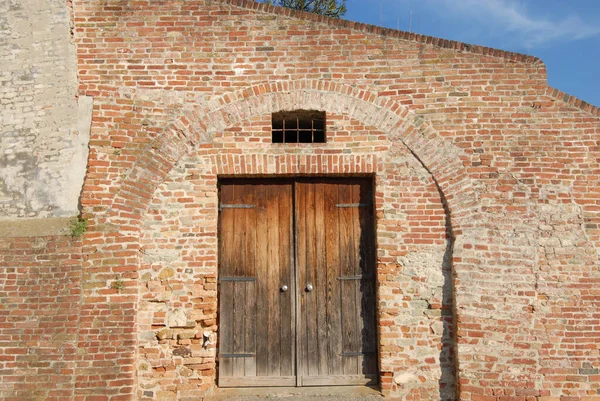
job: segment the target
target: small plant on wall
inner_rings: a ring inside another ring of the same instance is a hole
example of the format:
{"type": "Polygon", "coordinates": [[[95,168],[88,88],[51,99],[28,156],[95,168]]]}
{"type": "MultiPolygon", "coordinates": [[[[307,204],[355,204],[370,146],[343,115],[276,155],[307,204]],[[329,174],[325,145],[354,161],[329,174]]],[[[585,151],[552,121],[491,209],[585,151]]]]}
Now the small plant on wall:
{"type": "Polygon", "coordinates": [[[71,232],[71,236],[75,238],[79,238],[82,237],[85,232],[87,228],[87,219],[81,218],[83,217],[79,216],[77,218],[72,220],[70,227],[71,232]]]}

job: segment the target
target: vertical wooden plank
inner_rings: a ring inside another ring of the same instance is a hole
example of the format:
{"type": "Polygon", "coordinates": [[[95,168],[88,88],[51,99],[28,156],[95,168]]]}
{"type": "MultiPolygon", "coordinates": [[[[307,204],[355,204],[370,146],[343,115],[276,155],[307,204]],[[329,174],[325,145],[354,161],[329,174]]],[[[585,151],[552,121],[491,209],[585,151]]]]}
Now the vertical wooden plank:
{"type": "Polygon", "coordinates": [[[278,193],[281,187],[273,185],[269,185],[266,190],[267,194],[267,211],[268,271],[267,298],[268,300],[268,334],[267,338],[268,358],[268,376],[280,376],[280,351],[281,347],[280,336],[280,318],[279,291],[280,271],[279,248],[279,200],[278,193]]]}
{"type": "MultiPolygon", "coordinates": [[[[296,343],[297,361],[297,371],[299,376],[303,376],[307,375],[306,352],[307,347],[306,340],[305,326],[307,325],[306,316],[306,298],[303,286],[306,281],[306,247],[307,247],[305,206],[306,202],[306,184],[298,181],[295,185],[295,213],[296,258],[296,299],[297,305],[296,309],[298,314],[296,321],[297,327],[296,343]]],[[[301,380],[297,380],[297,384],[301,385],[301,380]]]]}
{"type": "Polygon", "coordinates": [[[307,355],[307,375],[312,376],[318,375],[318,357],[317,334],[317,306],[316,301],[318,284],[316,281],[316,232],[319,228],[316,224],[315,217],[315,184],[306,185],[306,202],[305,206],[307,247],[306,248],[306,263],[305,267],[306,273],[306,280],[303,285],[303,289],[306,297],[306,333],[307,355]],[[305,291],[308,285],[312,285],[313,290],[309,292],[305,291]]]}
{"type": "MultiPolygon", "coordinates": [[[[349,279],[340,279],[341,295],[342,301],[340,302],[342,327],[342,352],[347,353],[354,353],[358,352],[356,333],[356,286],[357,280],[349,279]]],[[[353,211],[357,207],[339,207],[340,245],[340,258],[341,276],[347,278],[354,275],[356,268],[354,236],[352,231],[353,225],[352,219],[353,215],[353,211]]],[[[358,374],[357,362],[359,357],[352,355],[345,355],[342,357],[343,369],[343,373],[347,375],[358,374]]],[[[352,197],[352,188],[350,184],[344,182],[339,184],[338,188],[339,198],[338,202],[341,204],[354,204],[352,197]]]]}
{"type": "Polygon", "coordinates": [[[339,243],[339,222],[338,209],[336,205],[338,202],[338,189],[336,184],[325,184],[325,221],[327,264],[327,327],[328,349],[328,375],[338,375],[343,373],[341,353],[342,353],[341,322],[341,318],[340,314],[341,308],[341,301],[340,286],[338,278],[340,276],[339,243]]]}
{"type": "MultiPolygon", "coordinates": [[[[256,332],[257,328],[256,301],[256,288],[257,282],[245,282],[245,298],[246,302],[245,309],[245,326],[244,353],[256,355],[256,332]]],[[[257,220],[256,222],[257,208],[256,208],[246,209],[246,214],[245,225],[246,229],[245,244],[245,262],[246,276],[258,278],[256,272],[256,251],[257,245],[256,238],[257,220]]],[[[248,377],[256,376],[256,356],[244,358],[244,375],[248,377]]],[[[256,205],[256,185],[248,185],[246,192],[246,202],[252,205],[256,205]]]]}
{"type": "Polygon", "coordinates": [[[268,214],[267,209],[268,205],[267,200],[266,186],[261,184],[255,186],[256,202],[256,240],[257,244],[256,251],[256,273],[257,277],[256,286],[256,317],[261,320],[256,325],[255,337],[256,345],[256,376],[268,376],[269,372],[268,367],[268,336],[270,324],[270,317],[268,299],[268,282],[269,272],[268,249],[268,214]]]}
{"type": "MultiPolygon", "coordinates": [[[[233,303],[234,307],[233,318],[233,352],[237,354],[244,354],[245,326],[245,314],[246,306],[245,291],[246,283],[242,282],[233,282],[233,303]]],[[[245,235],[246,233],[245,220],[246,209],[238,208],[231,209],[233,216],[233,235],[234,239],[232,249],[229,251],[233,253],[232,261],[234,270],[232,276],[237,277],[245,276],[245,235]]],[[[245,204],[245,185],[233,185],[233,198],[230,204],[245,204]]],[[[244,358],[233,358],[232,362],[233,366],[233,377],[243,377],[245,365],[244,358]]]]}
{"type": "MultiPolygon", "coordinates": [[[[229,282],[220,282],[219,286],[220,292],[219,337],[220,335],[219,350],[221,354],[233,352],[233,312],[234,306],[231,300],[233,296],[233,283],[229,282]]],[[[231,209],[222,209],[219,214],[220,218],[219,249],[219,257],[220,261],[219,274],[223,277],[232,275],[234,267],[233,265],[234,217],[231,209]]],[[[230,358],[219,358],[219,377],[231,377],[233,374],[233,364],[230,358]]],[[[222,185],[220,189],[220,203],[230,203],[233,196],[233,187],[230,185],[222,185]]]]}
{"type": "Polygon", "coordinates": [[[325,211],[325,184],[321,182],[315,184],[315,225],[317,228],[315,235],[316,247],[316,281],[315,292],[317,307],[316,323],[317,329],[317,338],[318,368],[317,375],[324,376],[328,375],[327,328],[327,265],[325,224],[326,226],[325,211]]]}
{"type": "Polygon", "coordinates": [[[297,287],[296,258],[294,220],[295,216],[294,205],[294,195],[295,187],[293,182],[288,183],[288,194],[287,201],[289,212],[289,227],[287,228],[289,235],[287,254],[289,259],[288,263],[289,269],[287,283],[289,288],[287,294],[290,304],[290,316],[288,321],[283,323],[290,325],[290,334],[288,347],[290,351],[290,376],[298,376],[297,363],[297,348],[296,341],[297,337],[296,333],[298,329],[296,316],[297,310],[297,287]]]}
{"type": "MultiPolygon", "coordinates": [[[[371,351],[366,348],[369,339],[365,337],[365,312],[368,311],[364,308],[363,297],[363,293],[362,289],[363,285],[368,285],[365,279],[370,280],[366,267],[366,261],[363,257],[363,246],[368,245],[368,239],[363,237],[368,233],[362,229],[361,222],[361,214],[367,213],[370,207],[364,207],[352,208],[352,241],[354,245],[353,258],[354,258],[353,269],[353,275],[362,277],[362,279],[355,281],[354,286],[355,303],[356,347],[356,352],[363,352],[363,355],[357,356],[357,374],[369,374],[366,364],[368,357],[365,353],[371,351]]],[[[361,190],[366,189],[364,180],[353,184],[351,188],[351,202],[355,204],[371,204],[369,200],[361,201],[361,190]]]]}
{"type": "Polygon", "coordinates": [[[292,301],[293,293],[290,289],[294,287],[293,278],[293,238],[292,201],[292,187],[289,183],[281,186],[278,194],[279,216],[279,242],[280,274],[277,292],[279,299],[280,308],[279,312],[280,320],[280,376],[291,376],[295,370],[294,367],[295,360],[293,358],[295,337],[293,323],[293,303],[292,301]],[[288,291],[283,292],[279,289],[284,285],[288,286],[288,291]]]}

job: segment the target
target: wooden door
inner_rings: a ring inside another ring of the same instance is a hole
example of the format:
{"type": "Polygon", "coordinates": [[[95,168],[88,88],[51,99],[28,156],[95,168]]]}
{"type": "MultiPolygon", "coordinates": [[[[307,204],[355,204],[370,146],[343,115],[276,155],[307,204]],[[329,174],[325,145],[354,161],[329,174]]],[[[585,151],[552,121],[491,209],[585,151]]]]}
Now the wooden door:
{"type": "Polygon", "coordinates": [[[219,385],[223,387],[246,386],[292,386],[296,384],[295,371],[295,313],[293,220],[292,209],[292,183],[262,182],[253,181],[245,182],[222,183],[220,190],[220,265],[219,269],[220,303],[219,385]]]}
{"type": "Polygon", "coordinates": [[[300,182],[296,184],[295,197],[298,294],[298,358],[299,384],[306,386],[375,384],[377,380],[377,338],[375,325],[374,266],[374,229],[372,215],[372,199],[371,186],[368,180],[333,180],[321,182],[300,182]]]}
{"type": "Polygon", "coordinates": [[[219,287],[220,306],[219,385],[223,387],[374,384],[377,380],[374,279],[374,237],[370,180],[229,180],[221,182],[220,193],[219,250],[220,254],[219,287]]]}

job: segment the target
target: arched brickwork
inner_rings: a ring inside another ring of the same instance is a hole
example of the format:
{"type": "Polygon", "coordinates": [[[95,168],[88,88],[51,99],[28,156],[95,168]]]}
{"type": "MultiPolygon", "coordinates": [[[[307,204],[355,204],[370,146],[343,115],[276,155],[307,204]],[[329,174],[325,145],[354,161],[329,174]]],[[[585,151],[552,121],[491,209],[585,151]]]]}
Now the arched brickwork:
{"type": "Polygon", "coordinates": [[[181,158],[155,192],[150,205],[141,222],[138,320],[137,333],[147,333],[138,340],[138,372],[139,388],[157,392],[159,387],[177,390],[181,397],[191,394],[202,396],[202,389],[214,385],[220,367],[216,355],[221,337],[218,308],[218,293],[213,281],[218,275],[217,223],[218,177],[252,177],[368,175],[374,178],[374,211],[376,215],[378,309],[377,322],[379,329],[379,369],[383,394],[395,397],[411,397],[417,393],[424,398],[453,399],[456,386],[454,360],[454,321],[452,314],[451,243],[448,239],[449,219],[442,197],[431,175],[401,142],[391,142],[384,133],[355,119],[327,111],[327,145],[272,145],[270,135],[271,113],[262,113],[217,132],[211,144],[202,146],[181,158]],[[207,332],[212,341],[203,348],[196,339],[207,332]],[[178,326],[170,317],[185,315],[185,327],[178,326]],[[397,296],[399,290],[406,296],[397,296]]]}
{"type": "MultiPolygon", "coordinates": [[[[403,144],[431,176],[438,189],[451,225],[451,233],[454,238],[453,269],[460,272],[462,263],[469,263],[469,252],[477,235],[467,232],[478,232],[479,212],[477,196],[462,162],[461,151],[440,136],[425,119],[391,101],[380,98],[376,95],[344,84],[318,81],[297,81],[293,82],[257,85],[213,100],[182,117],[165,129],[164,133],[151,143],[141,155],[119,189],[107,214],[96,218],[95,225],[102,230],[105,244],[94,246],[94,259],[104,259],[104,275],[99,274],[97,278],[107,281],[114,280],[113,272],[120,271],[125,279],[125,294],[119,299],[123,321],[113,323],[127,334],[110,346],[110,351],[122,354],[121,364],[135,364],[136,356],[131,354],[131,342],[135,342],[135,315],[137,308],[137,299],[133,292],[138,283],[136,270],[139,265],[139,256],[133,252],[126,261],[116,259],[115,244],[131,244],[134,249],[139,242],[140,224],[158,186],[162,183],[179,160],[201,145],[210,143],[216,133],[256,115],[291,109],[318,109],[353,118],[386,134],[391,143],[403,144]]],[[[83,325],[81,332],[81,345],[96,354],[103,354],[103,347],[97,347],[98,334],[93,323],[83,325]]],[[[102,312],[95,310],[92,296],[83,309],[82,316],[91,322],[103,320],[102,312]]],[[[80,395],[92,395],[94,384],[81,375],[76,386],[80,395]]],[[[94,366],[89,353],[79,359],[78,369],[87,369],[94,366]]],[[[135,383],[133,373],[130,380],[115,372],[113,382],[120,383],[135,383]]],[[[87,236],[88,244],[93,243],[96,236],[94,228],[87,236]]],[[[112,376],[105,376],[110,384],[112,376]]],[[[114,392],[123,394],[123,388],[114,392]]],[[[460,347],[457,352],[460,360],[460,347]]]]}
{"type": "Polygon", "coordinates": [[[469,177],[462,165],[461,152],[438,134],[425,119],[394,102],[345,84],[313,80],[284,83],[260,84],[216,99],[184,116],[165,129],[165,133],[150,144],[124,182],[115,199],[109,215],[118,217],[123,209],[126,215],[138,218],[145,209],[156,187],[166,176],[176,161],[200,144],[209,142],[216,132],[257,114],[296,109],[319,109],[350,116],[364,123],[375,127],[388,135],[391,141],[398,141],[404,144],[432,175],[446,198],[453,221],[453,227],[455,235],[477,223],[478,208],[477,199],[469,177]]]}

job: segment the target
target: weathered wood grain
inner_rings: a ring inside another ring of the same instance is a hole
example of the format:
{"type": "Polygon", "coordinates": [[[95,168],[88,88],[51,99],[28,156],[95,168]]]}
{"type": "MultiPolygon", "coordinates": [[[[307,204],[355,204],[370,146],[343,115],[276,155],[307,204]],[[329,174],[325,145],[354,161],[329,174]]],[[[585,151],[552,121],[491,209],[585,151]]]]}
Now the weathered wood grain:
{"type": "Polygon", "coordinates": [[[221,186],[221,204],[220,223],[220,273],[225,281],[220,281],[221,344],[219,353],[227,357],[220,358],[219,381],[221,386],[338,385],[373,384],[377,379],[374,283],[374,231],[370,182],[366,180],[334,179],[290,180],[231,180],[221,186]],[[285,284],[287,291],[280,290],[285,284]]]}

